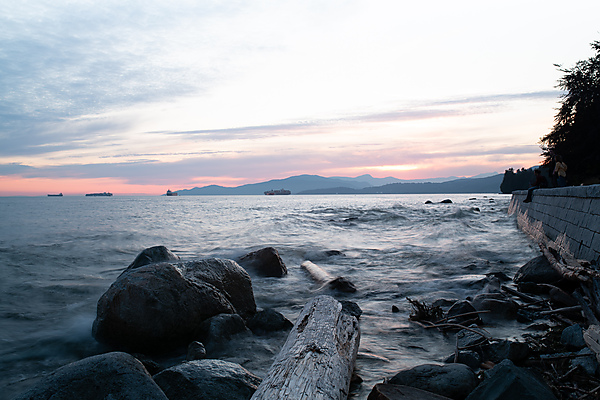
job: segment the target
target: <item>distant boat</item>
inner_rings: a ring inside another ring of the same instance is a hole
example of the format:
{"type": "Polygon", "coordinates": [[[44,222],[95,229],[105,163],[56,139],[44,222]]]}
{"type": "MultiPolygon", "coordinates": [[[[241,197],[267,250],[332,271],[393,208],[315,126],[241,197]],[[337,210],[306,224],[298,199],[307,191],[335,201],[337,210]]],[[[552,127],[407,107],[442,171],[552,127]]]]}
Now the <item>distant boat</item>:
{"type": "Polygon", "coordinates": [[[291,191],[285,189],[282,189],[278,190],[269,190],[264,192],[265,195],[290,195],[291,193],[291,191]]]}
{"type": "Polygon", "coordinates": [[[51,197],[63,197],[62,191],[61,193],[57,194],[49,194],[46,196],[51,197]]]}
{"type": "Polygon", "coordinates": [[[166,195],[167,196],[178,196],[178,193],[177,192],[173,192],[169,190],[167,190],[166,195]]]}
{"type": "Polygon", "coordinates": [[[103,192],[101,193],[91,193],[84,195],[86,196],[101,197],[108,196],[113,196],[113,194],[108,192],[103,192]]]}

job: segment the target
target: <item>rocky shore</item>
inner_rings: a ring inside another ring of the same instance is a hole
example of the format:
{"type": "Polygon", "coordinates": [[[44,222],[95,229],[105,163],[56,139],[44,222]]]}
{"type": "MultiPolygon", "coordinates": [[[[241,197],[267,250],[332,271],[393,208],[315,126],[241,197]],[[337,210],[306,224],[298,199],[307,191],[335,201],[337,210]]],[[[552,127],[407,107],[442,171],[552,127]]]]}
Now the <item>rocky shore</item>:
{"type": "MultiPolygon", "coordinates": [[[[143,250],[100,298],[93,330],[94,338],[106,346],[106,352],[59,368],[16,399],[192,399],[251,399],[261,385],[261,379],[237,363],[211,358],[212,352],[237,335],[259,336],[267,341],[273,335],[302,332],[307,325],[305,316],[294,324],[274,309],[259,309],[255,303],[250,273],[273,277],[285,276],[287,269],[275,249],[267,248],[246,255],[237,260],[211,259],[184,261],[163,246],[143,250]],[[180,362],[164,365],[165,355],[182,354],[180,362]]],[[[528,262],[512,278],[500,273],[487,274],[476,296],[455,301],[440,299],[430,304],[414,299],[407,299],[414,308],[409,320],[427,330],[438,330],[441,340],[453,339],[456,343],[454,355],[439,355],[439,359],[384,377],[372,389],[368,399],[549,399],[600,398],[597,355],[600,327],[599,288],[594,265],[576,265],[554,253],[553,259],[546,254],[528,262]],[[485,327],[515,322],[527,326],[527,334],[520,339],[492,337],[485,327]]],[[[357,329],[361,309],[353,302],[342,302],[340,309],[347,330],[349,341],[358,339],[351,329],[357,329]]],[[[356,289],[351,282],[339,286],[340,277],[331,277],[331,282],[322,285],[331,291],[356,289]]],[[[352,389],[361,384],[360,376],[354,375],[350,390],[339,390],[336,398],[353,397],[352,389]]],[[[356,357],[355,350],[342,357],[351,373],[356,357]]],[[[315,342],[310,349],[317,358],[326,346],[315,342]]],[[[296,394],[287,398],[318,398],[315,393],[302,396],[296,394]]],[[[339,350],[350,344],[337,336],[339,350]]],[[[319,274],[318,266],[313,265],[311,274],[319,274]]]]}

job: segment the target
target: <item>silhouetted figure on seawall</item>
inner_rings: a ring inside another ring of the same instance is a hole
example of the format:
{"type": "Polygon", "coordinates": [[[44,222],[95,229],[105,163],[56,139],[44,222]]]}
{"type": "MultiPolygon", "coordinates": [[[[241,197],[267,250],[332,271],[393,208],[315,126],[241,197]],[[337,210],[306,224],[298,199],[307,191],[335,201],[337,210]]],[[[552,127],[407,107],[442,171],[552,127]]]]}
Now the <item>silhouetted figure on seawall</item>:
{"type": "Polygon", "coordinates": [[[563,161],[561,155],[555,155],[555,167],[553,171],[553,175],[556,180],[556,187],[566,187],[566,177],[567,165],[563,161]]]}
{"type": "Polygon", "coordinates": [[[548,184],[547,180],[541,173],[540,169],[539,168],[534,171],[535,177],[535,179],[533,183],[532,181],[532,186],[528,189],[528,193],[526,198],[523,203],[528,203],[532,201],[532,197],[534,189],[544,188],[548,186],[548,184]]]}

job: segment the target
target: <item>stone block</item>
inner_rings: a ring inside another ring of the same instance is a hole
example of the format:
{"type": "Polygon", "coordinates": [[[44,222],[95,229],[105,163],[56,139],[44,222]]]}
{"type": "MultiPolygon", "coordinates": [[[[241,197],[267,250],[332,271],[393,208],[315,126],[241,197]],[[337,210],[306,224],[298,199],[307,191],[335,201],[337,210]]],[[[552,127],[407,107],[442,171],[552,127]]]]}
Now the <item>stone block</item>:
{"type": "Polygon", "coordinates": [[[581,227],[580,229],[580,233],[581,239],[580,241],[582,245],[588,247],[588,248],[592,246],[592,242],[594,234],[594,232],[588,229],[581,227]]]}
{"type": "Polygon", "coordinates": [[[590,186],[585,186],[586,192],[586,197],[595,198],[600,198],[600,185],[588,185],[590,186]]]}

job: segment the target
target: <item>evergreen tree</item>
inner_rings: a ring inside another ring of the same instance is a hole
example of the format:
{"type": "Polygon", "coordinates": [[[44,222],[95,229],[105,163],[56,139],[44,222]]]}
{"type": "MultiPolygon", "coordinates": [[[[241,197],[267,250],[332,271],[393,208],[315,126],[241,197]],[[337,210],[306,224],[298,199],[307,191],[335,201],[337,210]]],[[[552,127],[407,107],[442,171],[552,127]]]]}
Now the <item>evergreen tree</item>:
{"type": "Polygon", "coordinates": [[[591,45],[596,54],[589,59],[577,62],[573,68],[562,70],[560,65],[556,65],[564,75],[559,81],[557,87],[566,92],[561,97],[561,105],[555,117],[555,124],[550,133],[541,138],[541,146],[545,165],[553,167],[553,159],[555,155],[561,155],[568,167],[567,178],[570,185],[577,185],[583,183],[600,183],[600,41],[595,41],[591,45]]]}

